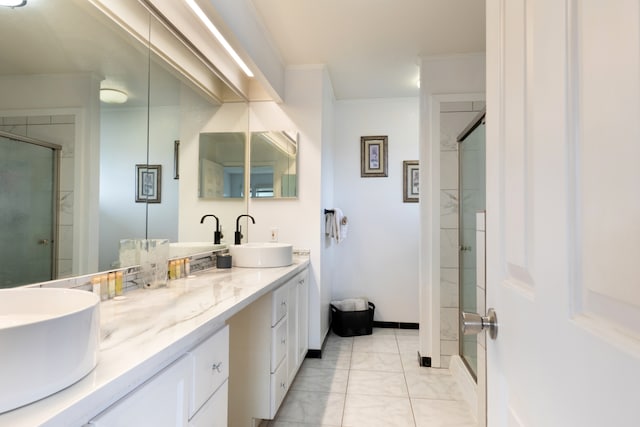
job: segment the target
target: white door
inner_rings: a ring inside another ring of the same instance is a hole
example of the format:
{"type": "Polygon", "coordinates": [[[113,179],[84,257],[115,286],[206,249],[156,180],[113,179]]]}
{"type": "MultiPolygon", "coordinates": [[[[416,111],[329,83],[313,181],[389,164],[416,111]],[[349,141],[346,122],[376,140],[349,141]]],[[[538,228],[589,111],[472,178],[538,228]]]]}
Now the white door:
{"type": "Polygon", "coordinates": [[[640,3],[636,0],[487,0],[487,226],[487,306],[496,308],[499,326],[497,340],[487,340],[488,426],[566,427],[571,426],[640,426],[640,3]]]}

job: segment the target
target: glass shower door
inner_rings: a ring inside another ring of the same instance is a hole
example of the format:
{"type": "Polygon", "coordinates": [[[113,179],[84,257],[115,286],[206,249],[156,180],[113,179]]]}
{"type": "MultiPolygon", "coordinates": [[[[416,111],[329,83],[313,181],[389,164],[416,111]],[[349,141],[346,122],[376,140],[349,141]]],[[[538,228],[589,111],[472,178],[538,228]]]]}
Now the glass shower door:
{"type": "MultiPolygon", "coordinates": [[[[485,210],[485,137],[484,114],[474,120],[470,125],[471,131],[463,132],[459,141],[459,240],[460,244],[459,263],[459,287],[460,311],[471,312],[477,312],[476,247],[476,213],[485,210]]],[[[460,334],[460,354],[474,376],[477,378],[477,336],[460,334]]]]}
{"type": "Polygon", "coordinates": [[[0,289],[53,279],[55,271],[54,263],[56,232],[57,156],[55,148],[27,142],[27,138],[0,133],[0,243],[0,289]]]}

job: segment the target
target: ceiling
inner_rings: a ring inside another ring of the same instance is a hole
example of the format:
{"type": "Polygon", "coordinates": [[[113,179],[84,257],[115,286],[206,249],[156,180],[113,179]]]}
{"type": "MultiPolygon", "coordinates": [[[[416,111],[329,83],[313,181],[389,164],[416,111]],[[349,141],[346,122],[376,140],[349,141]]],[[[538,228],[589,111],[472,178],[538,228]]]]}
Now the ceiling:
{"type": "Polygon", "coordinates": [[[252,0],[256,10],[268,32],[272,35],[274,45],[281,55],[285,65],[326,64],[337,99],[409,97],[418,95],[419,57],[485,52],[485,0],[252,0]]]}
{"type": "MultiPolygon", "coordinates": [[[[484,0],[251,0],[285,66],[326,64],[337,99],[412,97],[418,95],[419,57],[483,52],[485,48],[484,0]]],[[[146,102],[146,66],[139,61],[145,57],[134,50],[126,40],[114,36],[112,30],[99,24],[96,15],[88,17],[85,3],[72,0],[51,2],[44,0],[30,0],[29,7],[14,9],[0,8],[0,50],[4,53],[0,65],[0,74],[60,73],[92,70],[106,76],[111,86],[127,88],[133,101],[146,102]]]]}

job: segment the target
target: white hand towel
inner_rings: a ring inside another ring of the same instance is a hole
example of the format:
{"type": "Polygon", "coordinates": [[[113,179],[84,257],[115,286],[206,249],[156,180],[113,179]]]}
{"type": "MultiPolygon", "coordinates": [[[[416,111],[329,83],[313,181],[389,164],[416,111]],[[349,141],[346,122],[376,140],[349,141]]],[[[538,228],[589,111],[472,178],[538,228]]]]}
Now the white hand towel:
{"type": "Polygon", "coordinates": [[[345,312],[359,311],[363,311],[368,310],[368,300],[365,298],[346,298],[348,299],[341,300],[331,301],[331,304],[335,306],[339,310],[345,312]]]}
{"type": "Polygon", "coordinates": [[[339,208],[335,208],[334,219],[335,229],[336,231],[335,236],[337,243],[341,243],[347,236],[347,218],[339,208]]]}
{"type": "Polygon", "coordinates": [[[334,215],[334,214],[329,212],[325,214],[325,235],[331,237],[333,237],[333,230],[335,222],[334,215]]]}

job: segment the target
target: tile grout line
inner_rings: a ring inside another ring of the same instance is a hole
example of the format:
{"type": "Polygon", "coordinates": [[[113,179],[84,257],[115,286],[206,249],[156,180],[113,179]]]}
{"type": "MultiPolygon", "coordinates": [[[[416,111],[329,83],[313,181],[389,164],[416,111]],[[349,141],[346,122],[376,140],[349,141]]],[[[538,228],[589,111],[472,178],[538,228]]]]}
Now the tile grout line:
{"type": "Polygon", "coordinates": [[[343,404],[342,414],[340,423],[341,427],[344,427],[344,419],[346,406],[346,402],[348,393],[351,370],[353,358],[353,350],[355,338],[351,337],[351,347],[349,361],[349,366],[347,372],[347,384],[345,390],[343,404]]]}
{"type": "Polygon", "coordinates": [[[405,366],[400,349],[400,344],[399,346],[397,331],[394,331],[394,335],[396,340],[396,344],[398,347],[398,352],[400,359],[400,363],[402,368],[402,372],[405,383],[407,390],[407,395],[412,416],[414,424],[414,426],[417,426],[417,422],[409,389],[408,381],[407,380],[405,366]]]}

